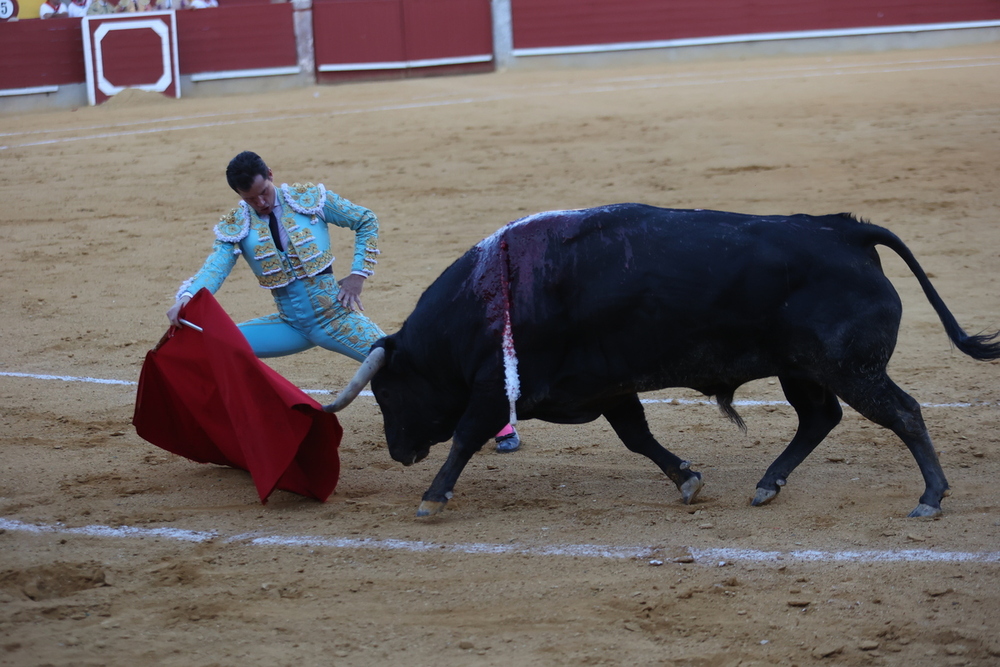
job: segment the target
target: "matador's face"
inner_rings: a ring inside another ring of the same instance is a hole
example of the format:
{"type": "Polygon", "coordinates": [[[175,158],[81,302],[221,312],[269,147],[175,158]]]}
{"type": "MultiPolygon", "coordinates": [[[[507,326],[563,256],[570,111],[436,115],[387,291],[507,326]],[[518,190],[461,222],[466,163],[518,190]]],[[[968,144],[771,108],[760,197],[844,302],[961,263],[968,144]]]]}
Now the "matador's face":
{"type": "Polygon", "coordinates": [[[237,190],[237,192],[248,205],[252,207],[257,214],[262,217],[267,217],[272,211],[275,203],[276,191],[272,180],[273,174],[269,168],[267,179],[258,174],[255,178],[254,182],[248,190],[237,190]]]}

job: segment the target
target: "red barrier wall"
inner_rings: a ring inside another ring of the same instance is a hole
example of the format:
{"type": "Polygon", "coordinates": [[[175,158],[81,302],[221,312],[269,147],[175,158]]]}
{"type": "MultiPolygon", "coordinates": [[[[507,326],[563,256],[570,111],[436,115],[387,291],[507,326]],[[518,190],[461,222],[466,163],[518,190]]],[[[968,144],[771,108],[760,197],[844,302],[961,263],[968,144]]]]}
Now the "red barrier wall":
{"type": "Polygon", "coordinates": [[[315,57],[320,81],[368,78],[402,77],[417,74],[492,70],[492,19],[489,0],[316,0],[313,7],[315,57]]]}
{"type": "Polygon", "coordinates": [[[163,46],[161,38],[150,30],[124,30],[109,32],[103,39],[101,44],[104,54],[103,71],[107,78],[119,86],[136,86],[155,81],[162,71],[161,63],[163,46]],[[127,54],[128,57],[114,57],[119,54],[127,54]]]}
{"type": "Polygon", "coordinates": [[[1000,3],[996,0],[817,0],[764,0],[753,2],[745,0],[650,0],[511,0],[514,49],[656,41],[711,36],[972,21],[1000,19],[1000,3]]]}
{"type": "MultiPolygon", "coordinates": [[[[293,9],[291,3],[246,5],[177,12],[179,66],[182,74],[297,66],[298,60],[293,21],[293,9]]],[[[85,83],[86,79],[80,19],[27,20],[0,24],[0,90],[85,83]]]]}
{"type": "MultiPolygon", "coordinates": [[[[518,50],[638,42],[744,34],[973,21],[1000,20],[1000,0],[721,0],[511,0],[515,56],[518,50]]],[[[313,15],[316,64],[320,81],[492,70],[493,49],[490,0],[315,0],[313,15]]],[[[177,12],[179,65],[182,75],[298,66],[293,6],[289,3],[272,4],[266,0],[223,0],[220,8],[177,12]]],[[[0,90],[84,83],[85,76],[79,18],[0,23],[0,90]]]]}
{"type": "Polygon", "coordinates": [[[406,61],[404,44],[402,8],[401,0],[320,0],[313,5],[313,24],[315,57],[317,64],[335,64],[392,63],[406,61]]]}
{"type": "Polygon", "coordinates": [[[290,3],[276,4],[256,4],[252,6],[222,6],[218,8],[177,12],[179,66],[182,74],[296,66],[298,60],[293,21],[293,9],[290,3]]]}
{"type": "Polygon", "coordinates": [[[164,12],[109,14],[90,17],[81,22],[83,32],[86,69],[94,75],[88,82],[88,98],[91,104],[99,104],[127,87],[136,87],[151,91],[156,91],[173,98],[180,97],[180,85],[176,46],[176,25],[173,12],[164,12]]]}
{"type": "Polygon", "coordinates": [[[408,60],[414,60],[460,58],[467,56],[492,55],[492,20],[489,0],[403,0],[404,30],[408,60]]]}
{"type": "Polygon", "coordinates": [[[34,20],[0,23],[0,90],[83,83],[86,78],[83,57],[83,47],[80,19],[62,19],[34,20]]]}

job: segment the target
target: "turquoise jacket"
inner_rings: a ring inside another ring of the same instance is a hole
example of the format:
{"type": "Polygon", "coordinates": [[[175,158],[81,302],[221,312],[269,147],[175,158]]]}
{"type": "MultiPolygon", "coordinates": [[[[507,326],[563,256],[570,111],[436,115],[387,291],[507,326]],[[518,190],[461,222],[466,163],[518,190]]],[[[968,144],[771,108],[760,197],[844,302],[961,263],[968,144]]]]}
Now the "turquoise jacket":
{"type": "Polygon", "coordinates": [[[317,275],[332,265],[335,258],[332,253],[328,226],[332,224],[355,231],[355,250],[350,272],[366,276],[373,275],[378,253],[378,220],[370,210],[356,205],[328,190],[322,184],[284,184],[275,190],[282,205],[281,221],[291,242],[285,251],[279,251],[271,235],[267,220],[261,219],[246,202],[242,202],[221,219],[214,229],[216,239],[212,251],[199,271],[181,285],[176,298],[195,293],[203,287],[214,293],[219,289],[242,254],[263,288],[272,289],[289,285],[294,280],[317,275]]]}

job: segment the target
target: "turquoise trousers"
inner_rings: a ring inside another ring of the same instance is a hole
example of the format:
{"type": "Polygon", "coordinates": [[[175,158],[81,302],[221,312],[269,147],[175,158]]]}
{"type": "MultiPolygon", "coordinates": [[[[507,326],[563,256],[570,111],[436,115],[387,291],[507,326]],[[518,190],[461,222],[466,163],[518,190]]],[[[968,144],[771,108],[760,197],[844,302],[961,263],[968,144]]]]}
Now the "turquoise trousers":
{"type": "Polygon", "coordinates": [[[337,299],[339,287],[332,273],[293,281],[288,286],[271,290],[278,308],[278,313],[240,323],[239,328],[250,344],[256,356],[262,358],[290,355],[317,346],[342,354],[360,362],[366,358],[373,343],[385,335],[375,323],[363,314],[349,310],[341,305],[337,299]]]}

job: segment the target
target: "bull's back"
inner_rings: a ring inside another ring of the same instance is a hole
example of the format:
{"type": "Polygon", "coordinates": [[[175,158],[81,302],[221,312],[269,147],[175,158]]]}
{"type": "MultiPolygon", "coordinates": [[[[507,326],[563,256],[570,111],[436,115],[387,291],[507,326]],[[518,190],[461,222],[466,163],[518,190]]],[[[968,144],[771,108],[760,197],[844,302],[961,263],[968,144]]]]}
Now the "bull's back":
{"type": "Polygon", "coordinates": [[[668,386],[708,387],[716,383],[739,384],[753,378],[777,374],[800,358],[839,354],[835,348],[855,336],[867,317],[888,322],[875,345],[892,347],[898,322],[898,297],[882,274],[872,247],[851,242],[860,223],[844,216],[756,216],[710,211],[677,210],[625,204],[601,208],[543,214],[512,225],[506,232],[514,341],[527,376],[577,389],[584,385],[642,390],[668,386]]]}

